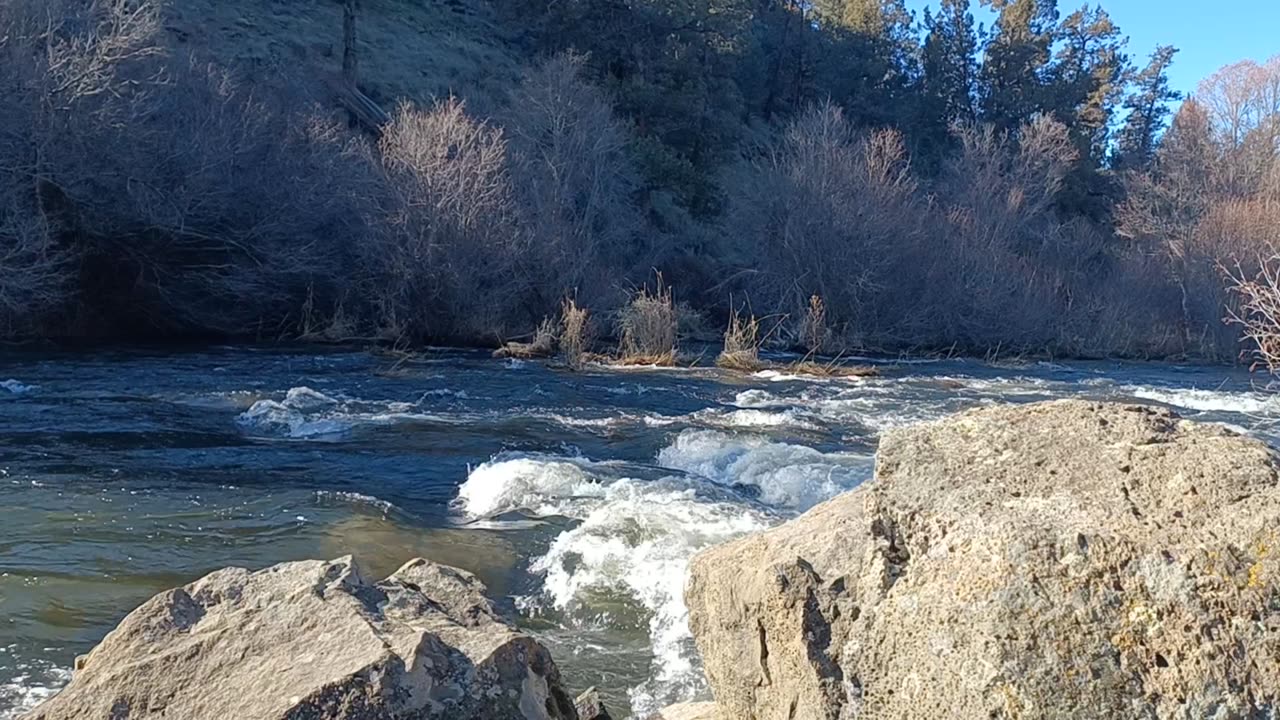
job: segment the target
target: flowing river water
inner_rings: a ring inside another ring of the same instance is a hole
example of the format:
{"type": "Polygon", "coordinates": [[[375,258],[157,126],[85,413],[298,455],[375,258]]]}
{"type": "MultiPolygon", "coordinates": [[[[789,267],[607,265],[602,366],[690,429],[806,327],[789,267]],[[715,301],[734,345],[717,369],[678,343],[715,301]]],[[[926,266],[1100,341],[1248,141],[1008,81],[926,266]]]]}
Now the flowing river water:
{"type": "Polygon", "coordinates": [[[1254,385],[1262,380],[1235,368],[1109,363],[989,365],[971,361],[883,361],[879,378],[816,380],[769,372],[744,376],[712,370],[601,370],[573,373],[466,352],[440,351],[404,364],[364,352],[215,347],[197,352],[139,351],[0,356],[0,719],[15,718],[66,683],[75,655],[86,652],[131,609],[152,595],[228,565],[256,568],[287,560],[355,555],[370,575],[382,576],[417,555],[478,573],[510,616],[548,644],[573,691],[597,685],[612,708],[643,717],[665,704],[706,694],[681,597],[688,560],[698,549],[779,523],[870,478],[879,433],[979,405],[1073,396],[1171,405],[1189,417],[1226,423],[1276,443],[1280,401],[1254,385]]]}

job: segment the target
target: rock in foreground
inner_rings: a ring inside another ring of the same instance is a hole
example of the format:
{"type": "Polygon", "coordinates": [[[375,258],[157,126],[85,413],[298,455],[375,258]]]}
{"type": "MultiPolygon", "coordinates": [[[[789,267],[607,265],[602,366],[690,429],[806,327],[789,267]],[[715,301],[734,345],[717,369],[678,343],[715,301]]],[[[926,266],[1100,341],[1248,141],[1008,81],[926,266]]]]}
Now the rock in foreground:
{"type": "Polygon", "coordinates": [[[1060,401],[983,409],[890,433],[881,440],[875,480],[774,530],[706,551],[693,561],[687,594],[691,623],[723,720],[886,718],[1272,718],[1280,709],[1280,503],[1275,457],[1265,445],[1216,426],[1184,422],[1170,412],[1149,407],[1060,401]]]}
{"type": "Polygon", "coordinates": [[[217,571],[187,586],[157,595],[134,611],[88,655],[80,659],[69,687],[29,715],[32,720],[145,720],[149,718],[192,720],[427,720],[555,720],[576,718],[573,702],[561,686],[558,671],[546,648],[503,621],[483,594],[484,586],[470,573],[422,560],[413,560],[381,583],[368,582],[349,557],[329,562],[313,561],[286,563],[255,572],[234,568],[217,571]]]}

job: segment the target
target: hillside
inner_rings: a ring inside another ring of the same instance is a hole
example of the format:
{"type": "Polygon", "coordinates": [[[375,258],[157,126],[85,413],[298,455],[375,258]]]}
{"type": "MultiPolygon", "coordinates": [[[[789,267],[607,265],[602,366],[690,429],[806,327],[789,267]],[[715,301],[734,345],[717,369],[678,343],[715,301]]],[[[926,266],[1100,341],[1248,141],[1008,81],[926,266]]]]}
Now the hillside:
{"type": "MultiPolygon", "coordinates": [[[[486,108],[519,78],[519,61],[490,5],[483,0],[360,0],[358,22],[360,85],[366,93],[390,109],[401,98],[424,103],[453,94],[486,108]]],[[[165,0],[162,21],[175,49],[192,51],[196,56],[234,66],[253,81],[270,86],[285,77],[294,82],[314,82],[316,88],[341,71],[343,10],[339,0],[165,0]]]]}
{"type": "Polygon", "coordinates": [[[1237,290],[1265,267],[1280,236],[1280,58],[1228,65],[1186,100],[1168,84],[1175,48],[1161,46],[1145,63],[1124,53],[1126,38],[1103,8],[1061,12],[1050,0],[1010,0],[991,32],[980,32],[965,0],[918,19],[900,1],[642,0],[620,3],[553,0],[359,0],[359,87],[393,117],[375,113],[380,137],[353,130],[334,93],[343,62],[344,6],[339,0],[8,0],[0,3],[0,140],[0,335],[11,338],[191,337],[377,339],[404,343],[496,344],[553,324],[567,298],[590,311],[600,338],[619,330],[629,296],[660,274],[692,328],[737,309],[781,320],[769,342],[797,345],[809,308],[822,307],[828,349],[1234,359],[1240,353],[1241,326],[1224,324],[1223,316],[1268,314],[1237,290]]]}

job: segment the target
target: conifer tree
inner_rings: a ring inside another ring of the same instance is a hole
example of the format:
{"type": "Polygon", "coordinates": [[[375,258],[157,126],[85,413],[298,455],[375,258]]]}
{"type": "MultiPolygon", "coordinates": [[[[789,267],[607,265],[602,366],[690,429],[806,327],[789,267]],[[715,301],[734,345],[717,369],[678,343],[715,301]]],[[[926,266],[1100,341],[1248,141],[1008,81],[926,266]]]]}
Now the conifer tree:
{"type": "Polygon", "coordinates": [[[1154,159],[1159,139],[1171,112],[1169,104],[1181,99],[1181,93],[1169,87],[1168,70],[1177,51],[1173,46],[1159,46],[1152,55],[1147,66],[1133,77],[1134,86],[1123,104],[1128,113],[1123,126],[1118,135],[1116,147],[1112,160],[1112,166],[1117,169],[1143,171],[1149,169],[1154,159]]]}

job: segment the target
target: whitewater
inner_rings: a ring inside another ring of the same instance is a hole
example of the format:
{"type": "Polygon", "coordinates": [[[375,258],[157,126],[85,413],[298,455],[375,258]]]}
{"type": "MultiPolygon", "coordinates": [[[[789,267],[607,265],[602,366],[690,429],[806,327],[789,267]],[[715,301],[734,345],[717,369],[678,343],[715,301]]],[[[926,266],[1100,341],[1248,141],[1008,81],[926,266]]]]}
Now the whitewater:
{"type": "Polygon", "coordinates": [[[465,568],[481,576],[504,611],[547,643],[574,689],[598,686],[621,716],[645,717],[667,704],[707,694],[682,595],[689,560],[702,548],[776,525],[872,477],[877,440],[885,431],[985,404],[1081,397],[1171,406],[1188,417],[1227,424],[1275,443],[1280,406],[1262,378],[1234,368],[1127,363],[1016,363],[874,359],[880,377],[814,379],[774,372],[743,376],[711,369],[556,371],[531,362],[507,363],[469,352],[437,351],[407,363],[363,352],[228,347],[196,352],[115,351],[90,354],[7,355],[0,362],[0,483],[0,719],[15,718],[66,683],[72,662],[144,598],[226,565],[260,567],[285,560],[353,554],[373,572],[387,572],[416,554],[465,568]]]}

